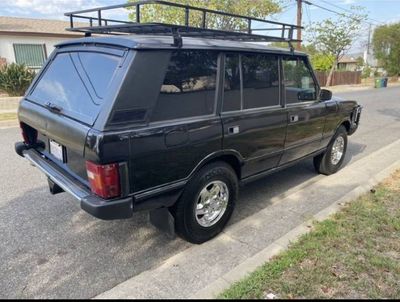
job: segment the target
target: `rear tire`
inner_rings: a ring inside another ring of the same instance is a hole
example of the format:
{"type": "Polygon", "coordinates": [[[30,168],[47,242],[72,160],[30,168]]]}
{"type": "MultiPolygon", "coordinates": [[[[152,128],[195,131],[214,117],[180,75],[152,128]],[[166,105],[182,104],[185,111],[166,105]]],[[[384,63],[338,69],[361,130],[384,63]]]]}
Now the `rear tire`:
{"type": "Polygon", "coordinates": [[[319,155],[314,158],[314,165],[315,169],[318,173],[326,175],[330,175],[336,173],[341,167],[345,158],[347,147],[348,141],[347,132],[346,128],[342,124],[338,129],[336,133],[329,144],[326,151],[319,155]]]}
{"type": "Polygon", "coordinates": [[[200,244],[209,240],[218,235],[226,225],[230,218],[234,209],[238,194],[238,179],[232,167],[224,162],[215,162],[204,167],[190,180],[186,186],[182,195],[172,210],[175,220],[176,233],[191,243],[200,244]]]}

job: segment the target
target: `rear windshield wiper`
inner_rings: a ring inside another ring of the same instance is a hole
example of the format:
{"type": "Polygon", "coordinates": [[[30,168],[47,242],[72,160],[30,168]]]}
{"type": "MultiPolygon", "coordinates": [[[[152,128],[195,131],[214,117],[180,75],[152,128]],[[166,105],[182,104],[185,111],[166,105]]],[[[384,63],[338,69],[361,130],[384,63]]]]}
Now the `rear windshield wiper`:
{"type": "Polygon", "coordinates": [[[45,104],[45,107],[49,109],[51,112],[55,113],[59,113],[63,110],[62,107],[56,105],[49,102],[45,104]]]}

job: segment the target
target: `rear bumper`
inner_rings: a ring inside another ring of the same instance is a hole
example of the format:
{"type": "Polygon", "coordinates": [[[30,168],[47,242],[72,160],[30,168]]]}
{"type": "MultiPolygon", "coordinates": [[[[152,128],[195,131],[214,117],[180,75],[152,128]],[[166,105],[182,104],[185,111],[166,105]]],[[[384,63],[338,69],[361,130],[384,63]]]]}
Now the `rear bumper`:
{"type": "Polygon", "coordinates": [[[53,182],[80,201],[81,208],[93,216],[97,218],[105,220],[124,219],[132,217],[133,213],[133,198],[129,197],[111,201],[105,200],[93,194],[87,187],[71,176],[67,174],[60,168],[34,149],[30,149],[23,143],[18,143],[14,146],[17,153],[25,158],[40,170],[53,182]]]}

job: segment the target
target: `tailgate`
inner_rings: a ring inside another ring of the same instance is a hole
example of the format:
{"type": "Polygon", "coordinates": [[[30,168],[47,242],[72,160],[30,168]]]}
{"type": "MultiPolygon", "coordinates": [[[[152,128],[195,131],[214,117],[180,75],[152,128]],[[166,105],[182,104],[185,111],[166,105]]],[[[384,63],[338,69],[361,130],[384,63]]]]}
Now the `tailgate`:
{"type": "Polygon", "coordinates": [[[90,129],[87,125],[64,116],[53,113],[46,108],[31,102],[25,99],[20,104],[18,116],[21,123],[28,125],[38,132],[38,141],[44,146],[36,149],[65,170],[86,184],[88,184],[85,164],[85,145],[87,133],[90,129]],[[61,150],[63,150],[63,158],[61,160],[53,148],[53,155],[49,147],[51,141],[61,145],[61,150]]]}

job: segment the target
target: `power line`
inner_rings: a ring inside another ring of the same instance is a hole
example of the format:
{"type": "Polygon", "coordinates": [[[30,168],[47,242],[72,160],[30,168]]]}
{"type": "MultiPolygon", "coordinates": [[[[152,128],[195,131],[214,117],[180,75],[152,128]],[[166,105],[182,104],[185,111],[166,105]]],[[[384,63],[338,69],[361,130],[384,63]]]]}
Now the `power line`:
{"type": "MultiPolygon", "coordinates": [[[[340,9],[349,13],[353,13],[354,12],[350,10],[339,6],[331,3],[327,1],[323,0],[320,0],[320,1],[325,3],[329,5],[340,9]]],[[[376,20],[371,18],[366,18],[369,20],[379,23],[384,23],[384,22],[376,20]]]]}
{"type": "MultiPolygon", "coordinates": [[[[341,16],[344,16],[351,19],[361,21],[357,19],[353,17],[349,16],[344,13],[339,12],[314,3],[307,0],[303,0],[304,3],[308,5],[314,6],[319,8],[341,16]]],[[[364,23],[369,23],[370,22],[360,21],[364,23]]],[[[377,22],[379,22],[378,20],[377,22]]]]}

